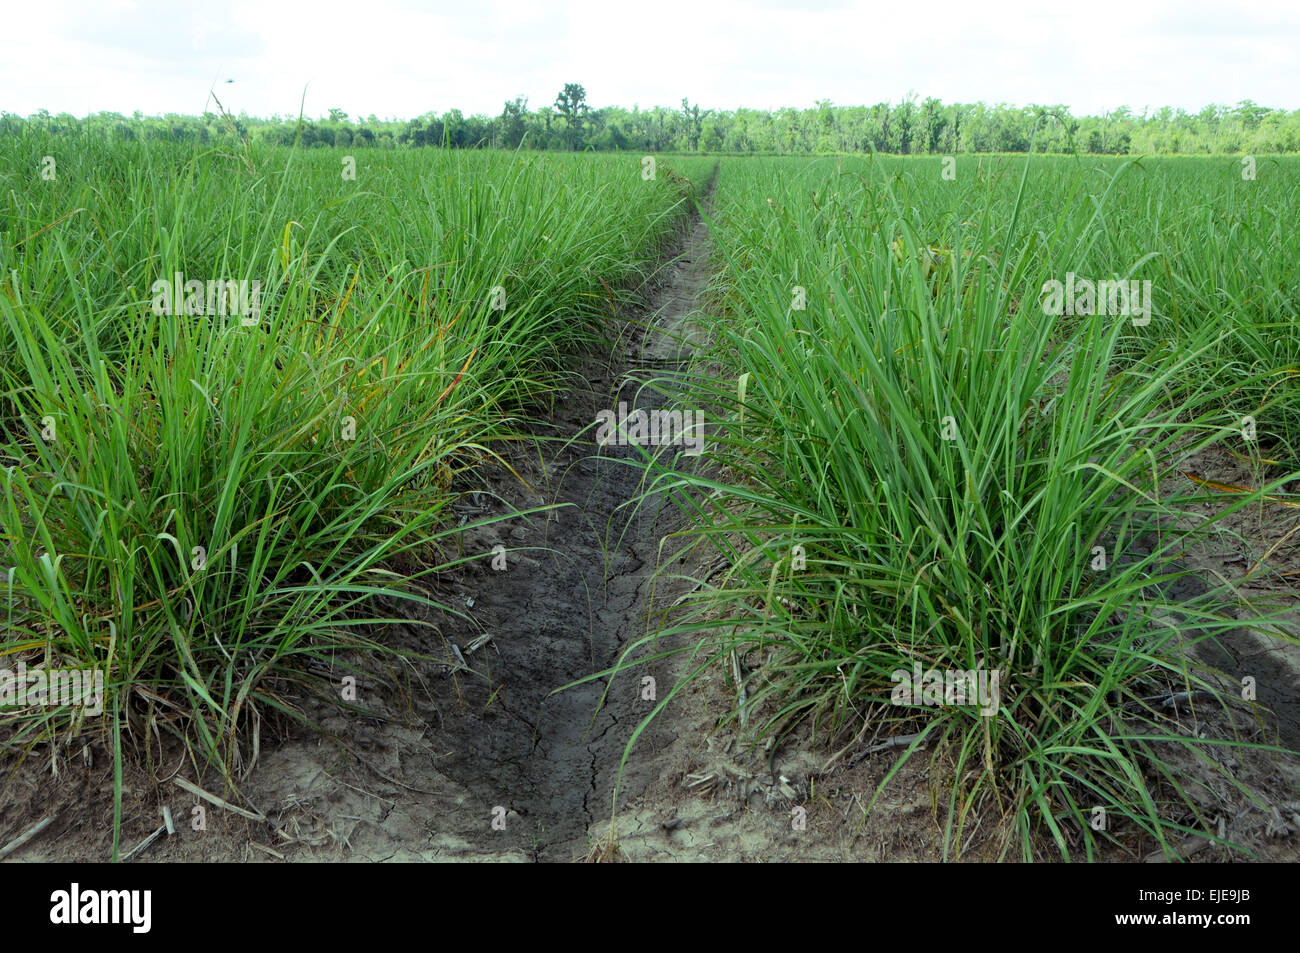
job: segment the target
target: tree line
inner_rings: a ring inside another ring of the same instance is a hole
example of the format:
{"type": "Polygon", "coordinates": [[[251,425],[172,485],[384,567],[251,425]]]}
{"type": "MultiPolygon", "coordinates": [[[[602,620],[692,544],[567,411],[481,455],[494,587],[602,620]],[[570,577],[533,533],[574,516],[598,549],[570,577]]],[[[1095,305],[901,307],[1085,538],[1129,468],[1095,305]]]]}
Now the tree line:
{"type": "Polygon", "coordinates": [[[896,154],[943,154],[1030,151],[1076,154],[1300,153],[1300,111],[1260,106],[1247,99],[1232,107],[1211,104],[1194,113],[1168,107],[1136,114],[1126,106],[1099,116],[1074,116],[1061,105],[945,104],[934,97],[850,107],[820,100],[811,108],[715,110],[682,100],[679,108],[591,108],[581,84],[566,84],[553,103],[532,110],[523,96],[505,103],[499,116],[466,115],[458,108],[404,120],[351,117],[338,108],[317,119],[276,116],[265,118],[207,112],[200,116],[98,113],[82,118],[42,111],[27,117],[0,112],[0,135],[38,129],[59,133],[76,131],[127,140],[169,139],[207,144],[235,136],[254,143],[305,147],[462,148],[781,154],[815,154],[877,151],[896,154]]]}

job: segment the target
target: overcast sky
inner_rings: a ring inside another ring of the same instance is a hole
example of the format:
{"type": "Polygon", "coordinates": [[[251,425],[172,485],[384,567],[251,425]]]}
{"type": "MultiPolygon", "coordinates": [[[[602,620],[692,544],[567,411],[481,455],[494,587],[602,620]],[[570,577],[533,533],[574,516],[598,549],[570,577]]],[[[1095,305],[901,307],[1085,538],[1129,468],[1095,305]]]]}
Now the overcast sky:
{"type": "Polygon", "coordinates": [[[970,0],[746,0],[739,2],[704,0],[461,0],[451,3],[404,0],[38,0],[7,4],[0,47],[0,110],[27,115],[41,108],[81,116],[93,111],[201,113],[213,88],[229,110],[257,115],[297,114],[305,87],[307,115],[319,117],[335,106],[352,115],[407,118],[431,111],[499,114],[504,100],[526,95],[532,108],[551,104],[566,81],[584,84],[591,106],[678,106],[683,95],[707,109],[808,107],[823,98],[840,105],[898,101],[912,92],[950,102],[1063,103],[1077,114],[1168,105],[1194,111],[1211,102],[1233,105],[1244,98],[1269,106],[1300,109],[1300,3],[1269,0],[1244,5],[1228,0],[974,2],[970,0]]]}

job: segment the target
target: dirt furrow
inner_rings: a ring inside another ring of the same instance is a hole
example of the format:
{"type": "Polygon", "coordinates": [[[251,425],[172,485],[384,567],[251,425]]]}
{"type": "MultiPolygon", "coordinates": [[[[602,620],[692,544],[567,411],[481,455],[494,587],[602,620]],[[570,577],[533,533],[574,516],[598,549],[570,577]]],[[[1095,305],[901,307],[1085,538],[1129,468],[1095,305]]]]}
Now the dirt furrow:
{"type": "MultiPolygon", "coordinates": [[[[649,618],[647,599],[663,536],[677,527],[675,511],[654,499],[637,506],[643,471],[627,462],[642,452],[636,446],[596,446],[596,423],[599,410],[617,411],[620,403],[647,411],[664,406],[664,398],[645,385],[645,366],[660,363],[678,351],[677,333],[707,281],[707,226],[695,215],[677,253],[663,270],[643,314],[636,315],[611,355],[582,361],[575,386],[559,404],[542,452],[540,498],[531,499],[505,481],[493,487],[503,505],[522,509],[543,504],[556,507],[512,535],[520,557],[508,553],[506,570],[492,571],[483,560],[465,580],[474,630],[443,632],[463,647],[479,630],[494,636],[487,679],[436,679],[422,716],[441,725],[438,733],[455,751],[438,769],[475,796],[485,817],[496,807],[507,809],[506,836],[498,838],[538,859],[569,860],[585,851],[587,828],[609,812],[617,768],[630,733],[652,705],[641,697],[640,671],[619,674],[600,705],[607,685],[599,680],[553,694],[558,687],[612,665],[626,642],[643,634],[649,618]],[[537,729],[531,737],[495,700],[501,696],[522,716],[535,712],[537,729]]],[[[489,552],[503,531],[499,525],[465,533],[466,553],[489,552]]],[[[677,594],[669,585],[656,594],[667,601],[677,594]]],[[[632,778],[624,792],[635,794],[639,785],[632,778]]],[[[667,447],[665,453],[679,454],[685,447],[667,447]]]]}

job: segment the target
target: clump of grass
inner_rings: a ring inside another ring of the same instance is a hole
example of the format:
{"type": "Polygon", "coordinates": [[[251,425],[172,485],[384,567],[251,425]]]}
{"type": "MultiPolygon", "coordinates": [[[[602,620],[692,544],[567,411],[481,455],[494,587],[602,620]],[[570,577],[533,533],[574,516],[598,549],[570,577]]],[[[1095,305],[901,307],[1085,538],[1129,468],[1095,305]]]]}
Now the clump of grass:
{"type": "MultiPolygon", "coordinates": [[[[724,264],[726,317],[713,326],[718,346],[701,358],[727,369],[719,381],[694,371],[683,383],[685,405],[705,406],[723,428],[710,442],[710,473],[657,473],[656,490],[669,489],[692,510],[691,544],[706,539],[724,558],[725,572],[700,584],[669,634],[690,637],[691,676],[738,653],[771,658],[742,709],[758,737],[782,734],[808,721],[841,738],[870,730],[920,733],[882,784],[930,741],[949,759],[943,845],[945,857],[962,853],[974,818],[990,810],[1007,821],[999,851],[1035,858],[1045,842],[1064,857],[1095,856],[1103,843],[1134,851],[1145,838],[1172,854],[1182,832],[1209,827],[1187,777],[1167,756],[1170,745],[1238,787],[1209,754],[1215,742],[1187,736],[1158,711],[1151,698],[1198,691],[1229,705],[1213,675],[1189,660],[1189,647],[1240,626],[1278,633],[1267,611],[1234,603],[1222,587],[1183,601],[1170,596],[1180,553],[1247,498],[1188,528],[1177,520],[1197,500],[1195,487],[1170,495],[1165,481],[1183,455],[1222,439],[1232,428],[1240,378],[1209,372],[1233,329],[1209,318],[1180,324],[1178,348],[1160,346],[1178,299],[1159,310],[1149,330],[1116,316],[1077,321],[1042,313],[1037,289],[1062,272],[1129,275],[1144,265],[1134,251],[1098,256],[1112,197],[1123,195],[1123,166],[1093,193],[1079,188],[1048,215],[1041,183],[1031,190],[1028,166],[1011,182],[968,176],[961,187],[925,183],[916,164],[895,175],[875,161],[808,164],[797,174],[777,162],[724,169],[715,234],[724,264]],[[892,705],[893,672],[998,670],[1003,685],[995,716],[985,718],[973,704],[926,708],[892,705]],[[1103,832],[1088,823],[1099,805],[1111,819],[1103,832]]],[[[1244,310],[1233,316],[1264,329],[1265,315],[1244,310]]]]}
{"type": "Polygon", "coordinates": [[[582,859],[582,863],[619,863],[623,861],[623,857],[620,846],[616,838],[614,830],[612,828],[607,834],[592,843],[587,853],[582,859]]]}

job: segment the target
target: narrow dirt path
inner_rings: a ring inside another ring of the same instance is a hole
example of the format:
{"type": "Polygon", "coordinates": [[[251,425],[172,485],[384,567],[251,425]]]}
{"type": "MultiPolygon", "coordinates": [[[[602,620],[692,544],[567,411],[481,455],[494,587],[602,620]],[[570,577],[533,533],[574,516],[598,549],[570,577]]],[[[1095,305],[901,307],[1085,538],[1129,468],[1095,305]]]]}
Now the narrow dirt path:
{"type": "MultiPolygon", "coordinates": [[[[617,770],[629,735],[653,703],[642,699],[641,670],[618,675],[601,707],[604,681],[590,682],[553,695],[553,689],[612,665],[626,644],[647,632],[652,584],[663,536],[678,527],[676,512],[654,499],[638,503],[644,475],[627,461],[642,452],[633,446],[597,446],[595,424],[599,410],[617,411],[621,402],[647,411],[665,405],[662,397],[642,383],[676,362],[682,346],[677,334],[709,279],[707,226],[694,213],[677,254],[660,275],[645,311],[629,324],[610,356],[580,362],[573,389],[558,403],[551,426],[556,443],[544,443],[542,467],[515,460],[543,498],[529,500],[516,483],[497,481],[498,502],[523,510],[541,504],[556,507],[523,526],[504,523],[466,533],[466,553],[490,553],[498,544],[525,550],[506,555],[506,569],[492,569],[489,559],[478,560],[465,578],[467,613],[493,641],[476,655],[487,679],[435,679],[427,706],[416,711],[437,727],[438,742],[451,748],[438,770],[472,794],[487,818],[498,806],[506,808],[504,840],[538,859],[568,860],[585,851],[588,827],[609,812],[617,770]]],[[[623,783],[630,794],[642,787],[636,763],[623,783]]],[[[677,594],[671,585],[654,593],[659,604],[677,594]]],[[[473,633],[455,636],[463,651],[473,633]]],[[[685,446],[660,448],[669,455],[681,453],[685,446]]]]}
{"type": "MultiPolygon", "coordinates": [[[[490,552],[496,544],[536,547],[497,572],[481,561],[467,582],[474,604],[467,612],[493,639],[489,682],[459,686],[459,700],[450,685],[434,693],[440,735],[453,749],[439,769],[488,805],[507,808],[507,830],[516,825],[528,839],[528,851],[540,859],[567,860],[584,849],[586,831],[601,815],[608,816],[616,773],[627,739],[652,703],[642,699],[641,670],[616,677],[601,708],[604,683],[598,680],[551,695],[555,688],[612,665],[627,642],[643,635],[650,620],[651,577],[659,561],[662,536],[678,527],[675,512],[658,500],[636,501],[642,490],[642,471],[626,461],[641,454],[637,446],[596,446],[595,421],[600,410],[618,411],[620,402],[645,411],[663,406],[665,400],[642,382],[675,362],[681,345],[675,337],[707,282],[708,228],[695,214],[678,255],[664,271],[643,317],[646,328],[631,327],[607,360],[586,360],[578,370],[582,381],[560,402],[551,425],[564,442],[547,452],[543,503],[558,507],[507,542],[495,526],[466,540],[467,552],[490,552]]],[[[528,502],[503,485],[500,495],[524,510],[528,502]]],[[[636,764],[624,782],[629,793],[640,788],[636,764]]],[[[655,598],[661,603],[678,593],[662,585],[655,598]]],[[[685,447],[667,447],[667,454],[681,453],[685,447]]]]}

